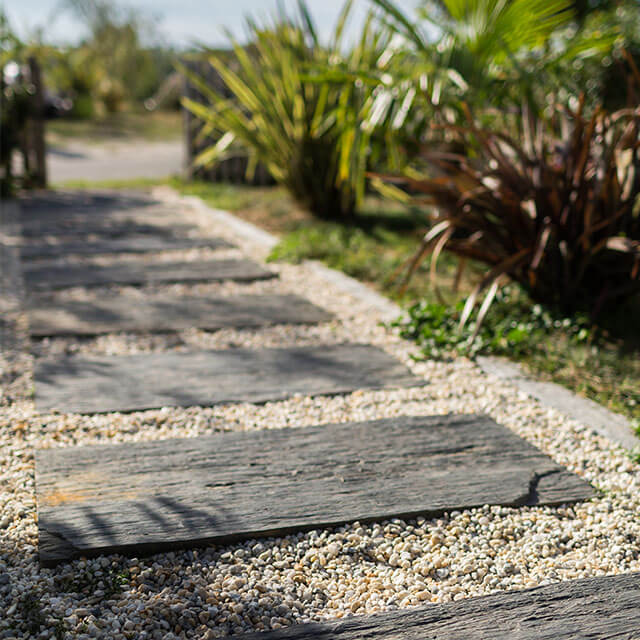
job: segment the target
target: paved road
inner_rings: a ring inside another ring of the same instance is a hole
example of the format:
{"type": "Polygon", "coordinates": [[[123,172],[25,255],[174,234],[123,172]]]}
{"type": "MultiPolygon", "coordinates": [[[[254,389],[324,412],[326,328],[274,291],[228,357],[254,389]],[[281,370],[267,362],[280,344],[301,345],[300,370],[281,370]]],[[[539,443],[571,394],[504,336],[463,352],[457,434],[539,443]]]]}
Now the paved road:
{"type": "Polygon", "coordinates": [[[163,178],[180,173],[184,166],[184,150],[181,138],[173,141],[153,142],[141,140],[131,140],[127,142],[110,142],[102,145],[77,142],[67,144],[63,147],[53,145],[49,147],[47,155],[48,178],[51,185],[78,180],[95,181],[136,179],[141,178],[163,178]]]}

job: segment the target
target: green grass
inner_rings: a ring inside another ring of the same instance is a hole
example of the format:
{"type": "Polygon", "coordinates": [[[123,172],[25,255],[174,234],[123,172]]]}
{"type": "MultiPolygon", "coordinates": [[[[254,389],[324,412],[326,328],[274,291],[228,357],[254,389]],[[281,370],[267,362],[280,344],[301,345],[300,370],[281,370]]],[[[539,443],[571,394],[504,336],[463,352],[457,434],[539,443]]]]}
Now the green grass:
{"type": "Polygon", "coordinates": [[[133,139],[143,139],[149,141],[159,141],[174,140],[182,136],[182,117],[179,111],[159,111],[157,112],[125,112],[108,115],[102,118],[82,119],[70,119],[64,118],[48,120],[46,126],[46,137],[48,144],[63,147],[67,144],[79,141],[100,144],[110,141],[125,141],[133,139]]]}
{"type": "Polygon", "coordinates": [[[285,235],[269,256],[270,260],[298,263],[308,259],[321,261],[330,267],[341,271],[370,285],[398,302],[409,302],[422,297],[432,298],[433,293],[426,282],[426,267],[422,267],[418,275],[411,283],[406,292],[401,292],[400,281],[403,266],[415,250],[417,240],[415,231],[403,233],[388,227],[388,220],[375,223],[343,225],[325,222],[308,223],[285,235]]]}
{"type": "MultiPolygon", "coordinates": [[[[567,346],[568,340],[562,331],[553,331],[546,338],[542,345],[532,345],[531,351],[522,357],[522,362],[539,377],[553,381],[573,390],[582,396],[592,399],[613,411],[624,415],[640,425],[640,351],[628,352],[622,342],[603,339],[591,344],[567,346]]],[[[640,427],[635,431],[640,435],[640,427]]]]}
{"type": "Polygon", "coordinates": [[[258,203],[263,207],[280,201],[286,197],[285,192],[277,188],[263,188],[224,183],[215,184],[199,181],[187,182],[178,178],[172,178],[168,184],[183,195],[196,196],[200,198],[211,207],[236,212],[247,209],[258,203]]]}
{"type": "MultiPolygon", "coordinates": [[[[301,209],[283,188],[277,187],[252,187],[230,184],[212,184],[204,182],[185,183],[177,179],[170,181],[171,185],[182,194],[199,196],[210,206],[232,211],[242,218],[281,237],[281,241],[273,250],[270,259],[296,263],[309,259],[322,261],[329,266],[368,283],[386,295],[398,301],[409,301],[434,295],[423,276],[416,278],[405,293],[400,292],[400,277],[392,277],[412,255],[425,229],[426,221],[423,216],[399,206],[395,206],[371,196],[366,199],[362,212],[348,223],[339,223],[320,221],[301,209]]],[[[455,270],[454,262],[446,257],[443,261],[445,281],[452,283],[455,270]]],[[[456,300],[471,286],[465,281],[459,292],[450,296],[456,300]]],[[[426,267],[422,267],[420,272],[424,276],[426,267]]]]}
{"type": "Polygon", "coordinates": [[[136,179],[92,181],[84,180],[71,180],[58,183],[51,186],[54,188],[83,189],[87,190],[92,189],[138,189],[145,190],[150,188],[167,184],[167,179],[141,178],[136,179]]]}

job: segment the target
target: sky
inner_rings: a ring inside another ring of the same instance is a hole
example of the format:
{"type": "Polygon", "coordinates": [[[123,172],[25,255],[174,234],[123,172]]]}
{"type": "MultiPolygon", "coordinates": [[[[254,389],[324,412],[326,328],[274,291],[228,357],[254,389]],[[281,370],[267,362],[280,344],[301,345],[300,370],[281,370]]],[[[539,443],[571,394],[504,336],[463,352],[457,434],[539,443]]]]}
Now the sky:
{"type": "MultiPolygon", "coordinates": [[[[228,28],[239,38],[243,33],[244,16],[249,14],[253,17],[269,15],[277,6],[277,0],[120,0],[120,4],[136,8],[157,19],[159,31],[164,43],[179,47],[184,47],[199,42],[212,46],[224,45],[227,41],[222,28],[228,28]]],[[[10,23],[22,38],[27,37],[37,29],[45,27],[45,40],[57,44],[78,42],[84,34],[82,27],[69,10],[63,10],[64,0],[0,0],[9,17],[10,23]]],[[[321,34],[329,36],[345,0],[306,0],[321,34]]],[[[355,0],[355,8],[351,23],[351,31],[355,34],[362,19],[370,5],[369,0],[355,0]]],[[[411,15],[420,0],[396,0],[396,4],[411,15]]],[[[283,0],[287,7],[295,7],[295,0],[283,0]]]]}

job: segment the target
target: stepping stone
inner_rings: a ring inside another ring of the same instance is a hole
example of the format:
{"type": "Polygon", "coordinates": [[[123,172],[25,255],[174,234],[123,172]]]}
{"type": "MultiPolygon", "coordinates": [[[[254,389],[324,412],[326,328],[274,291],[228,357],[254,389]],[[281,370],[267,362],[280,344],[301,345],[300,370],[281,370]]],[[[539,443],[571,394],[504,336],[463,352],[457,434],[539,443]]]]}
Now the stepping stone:
{"type": "Polygon", "coordinates": [[[319,395],[347,393],[357,389],[420,386],[425,384],[424,380],[412,375],[404,365],[380,349],[367,345],[344,344],[335,346],[307,347],[256,350],[236,349],[184,353],[166,352],[127,356],[81,357],[65,357],[38,362],[35,369],[36,405],[39,411],[57,410],[66,413],[85,413],[126,412],[171,406],[210,406],[221,403],[238,402],[262,402],[285,399],[296,394],[319,395]]]}
{"type": "Polygon", "coordinates": [[[591,498],[593,490],[586,482],[553,462],[549,457],[488,417],[471,415],[404,417],[367,422],[220,434],[189,439],[41,450],[36,452],[36,475],[40,560],[46,567],[75,557],[114,553],[140,554],[330,527],[356,521],[378,521],[393,517],[408,518],[485,505],[552,505],[591,498]]]}
{"type": "Polygon", "coordinates": [[[186,223],[179,208],[173,208],[142,194],[94,193],[63,192],[31,196],[22,199],[20,219],[23,237],[41,240],[47,236],[73,236],[77,239],[82,236],[92,235],[104,238],[146,234],[172,236],[178,231],[198,230],[196,226],[186,223]]]}
{"type": "Polygon", "coordinates": [[[136,332],[157,331],[176,331],[193,327],[212,330],[228,327],[237,328],[260,327],[278,324],[309,324],[329,321],[333,316],[300,297],[292,295],[248,295],[229,297],[213,297],[150,295],[140,299],[134,299],[119,295],[107,295],[91,301],[57,300],[46,295],[30,298],[29,311],[30,334],[37,337],[52,336],[85,336],[124,331],[136,332]]]}
{"type": "Polygon", "coordinates": [[[25,265],[23,272],[25,284],[28,289],[60,289],[78,286],[98,286],[114,284],[131,285],[144,285],[168,283],[197,282],[208,282],[228,280],[241,281],[252,281],[273,278],[277,275],[248,260],[218,260],[214,261],[176,262],[158,263],[122,262],[107,266],[91,264],[32,263],[25,265]]]}
{"type": "Polygon", "coordinates": [[[125,237],[115,237],[91,240],[87,239],[83,240],[30,244],[23,245],[20,249],[21,259],[48,258],[60,258],[69,255],[91,255],[125,253],[139,253],[181,250],[197,248],[230,248],[234,246],[221,238],[203,238],[171,237],[166,235],[150,234],[136,234],[125,237]]]}
{"type": "Polygon", "coordinates": [[[35,192],[27,192],[20,200],[20,204],[23,215],[32,217],[41,216],[65,215],[69,212],[85,212],[91,214],[102,215],[106,212],[112,211],[145,209],[163,207],[163,203],[146,194],[140,192],[119,190],[113,191],[58,190],[53,191],[35,192]]]}
{"type": "Polygon", "coordinates": [[[69,220],[82,221],[130,218],[151,220],[171,217],[177,220],[180,216],[180,209],[168,205],[143,194],[98,193],[78,192],[48,192],[43,197],[28,195],[20,199],[21,223],[28,225],[43,223],[65,222],[69,220]]]}
{"type": "Polygon", "coordinates": [[[446,604],[432,604],[425,607],[391,611],[374,615],[343,618],[337,621],[296,625],[281,630],[232,636],[244,640],[377,640],[637,640],[640,636],[640,572],[615,576],[581,579],[518,591],[471,598],[446,604]]]}
{"type": "Polygon", "coordinates": [[[151,224],[144,220],[138,220],[127,218],[122,219],[102,218],[91,219],[83,218],[77,219],[69,217],[63,220],[23,222],[21,229],[21,235],[30,241],[34,238],[40,239],[50,237],[56,238],[61,236],[78,238],[79,237],[93,236],[101,239],[126,238],[133,235],[152,235],[173,238],[178,232],[184,234],[194,230],[193,226],[176,222],[175,220],[168,220],[166,225],[151,224]]]}

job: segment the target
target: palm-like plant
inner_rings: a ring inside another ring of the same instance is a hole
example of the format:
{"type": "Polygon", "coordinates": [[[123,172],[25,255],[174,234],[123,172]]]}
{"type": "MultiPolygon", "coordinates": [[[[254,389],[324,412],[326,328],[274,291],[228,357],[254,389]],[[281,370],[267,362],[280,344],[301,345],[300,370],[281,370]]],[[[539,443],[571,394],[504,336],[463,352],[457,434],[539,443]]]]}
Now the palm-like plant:
{"type": "Polygon", "coordinates": [[[249,20],[250,45],[244,48],[231,39],[235,60],[230,64],[226,56],[210,52],[207,58],[224,83],[225,88],[211,86],[204,78],[181,66],[183,72],[209,103],[185,99],[183,105],[204,123],[200,135],[218,139],[195,159],[197,164],[208,165],[240,153],[249,155],[249,172],[259,162],[304,205],[322,218],[339,218],[352,216],[364,194],[366,172],[376,154],[374,135],[393,146],[393,134],[399,130],[412,98],[412,94],[394,95],[385,85],[385,73],[391,58],[392,31],[368,19],[358,43],[345,54],[344,28],[352,4],[351,0],[345,5],[331,41],[326,45],[321,43],[307,6],[301,0],[296,20],[280,12],[274,25],[263,27],[249,20]]]}
{"type": "Polygon", "coordinates": [[[550,81],[550,72],[565,60],[605,55],[613,46],[615,35],[610,29],[599,34],[591,33],[584,38],[578,33],[563,37],[559,28],[572,26],[574,0],[429,0],[419,13],[421,20],[417,23],[409,18],[394,4],[394,0],[370,0],[379,7],[395,30],[413,45],[418,60],[427,65],[432,82],[443,85],[438,94],[444,93],[443,100],[450,94],[453,105],[462,96],[465,101],[481,105],[500,106],[505,100],[511,103],[521,101],[523,94],[532,105],[543,75],[550,81]]]}
{"type": "MultiPolygon", "coordinates": [[[[458,55],[470,71],[480,71],[488,65],[506,62],[510,57],[544,44],[555,30],[566,23],[571,16],[570,10],[573,2],[566,0],[441,0],[444,9],[437,24],[442,28],[448,41],[446,48],[453,56],[458,55]]],[[[422,14],[429,21],[429,13],[423,9],[422,14]]]]}

